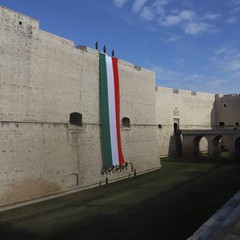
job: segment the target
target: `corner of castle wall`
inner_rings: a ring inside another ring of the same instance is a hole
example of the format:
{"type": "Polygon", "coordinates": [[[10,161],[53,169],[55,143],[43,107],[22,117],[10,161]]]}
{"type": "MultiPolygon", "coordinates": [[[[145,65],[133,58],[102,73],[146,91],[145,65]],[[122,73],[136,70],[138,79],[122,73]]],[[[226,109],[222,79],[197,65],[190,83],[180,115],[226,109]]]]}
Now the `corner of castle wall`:
{"type": "Polygon", "coordinates": [[[19,25],[26,24],[27,24],[36,29],[39,29],[39,20],[33,18],[25,15],[23,14],[8,8],[0,5],[0,15],[5,21],[9,21],[11,18],[11,20],[16,22],[14,23],[19,25]]]}

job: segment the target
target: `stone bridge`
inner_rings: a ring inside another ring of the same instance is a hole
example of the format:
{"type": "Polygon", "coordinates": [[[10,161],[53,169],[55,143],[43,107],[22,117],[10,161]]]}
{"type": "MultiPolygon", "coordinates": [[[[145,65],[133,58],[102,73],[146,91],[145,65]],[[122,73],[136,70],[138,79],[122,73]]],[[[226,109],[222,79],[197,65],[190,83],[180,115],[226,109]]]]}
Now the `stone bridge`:
{"type": "Polygon", "coordinates": [[[227,129],[215,128],[217,129],[191,130],[179,130],[175,132],[175,136],[181,137],[181,142],[182,146],[181,147],[182,155],[187,157],[191,157],[193,156],[197,157],[201,155],[199,147],[200,140],[205,137],[208,143],[206,148],[209,157],[216,159],[220,159],[223,148],[222,144],[224,141],[224,148],[228,153],[229,159],[234,160],[240,160],[240,129],[227,129]]]}

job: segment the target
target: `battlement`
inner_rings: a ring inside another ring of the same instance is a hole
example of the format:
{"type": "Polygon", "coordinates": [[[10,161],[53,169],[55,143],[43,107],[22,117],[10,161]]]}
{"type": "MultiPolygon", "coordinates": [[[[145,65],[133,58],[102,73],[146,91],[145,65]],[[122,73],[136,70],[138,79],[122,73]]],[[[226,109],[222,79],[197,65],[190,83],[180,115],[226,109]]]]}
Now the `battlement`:
{"type": "Polygon", "coordinates": [[[228,99],[239,98],[240,96],[240,94],[224,94],[226,95],[222,94],[216,94],[216,98],[223,98],[228,99]]]}
{"type": "Polygon", "coordinates": [[[30,17],[18,12],[0,5],[0,14],[1,22],[5,24],[3,25],[14,25],[19,26],[30,25],[34,28],[38,29],[39,27],[39,21],[31,17],[30,17]]]}
{"type": "Polygon", "coordinates": [[[161,94],[173,94],[174,97],[174,94],[181,96],[189,97],[193,96],[191,97],[208,97],[208,96],[212,98],[216,94],[202,92],[190,91],[191,90],[177,89],[164,87],[156,86],[156,92],[160,93],[161,94]]]}

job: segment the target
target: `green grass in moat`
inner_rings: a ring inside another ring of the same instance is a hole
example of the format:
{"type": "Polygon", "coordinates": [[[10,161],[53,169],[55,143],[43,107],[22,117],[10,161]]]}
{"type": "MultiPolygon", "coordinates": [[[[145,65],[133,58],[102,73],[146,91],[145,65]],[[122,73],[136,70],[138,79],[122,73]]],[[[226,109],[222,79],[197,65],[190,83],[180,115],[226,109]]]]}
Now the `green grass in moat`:
{"type": "Polygon", "coordinates": [[[235,162],[226,161],[216,162],[206,159],[182,159],[167,158],[161,160],[162,168],[153,172],[111,184],[54,199],[4,212],[0,212],[0,240],[22,239],[26,240],[49,239],[75,239],[92,240],[101,238],[106,239],[146,239],[177,240],[186,239],[219,208],[239,190],[240,182],[240,165],[235,162]]]}

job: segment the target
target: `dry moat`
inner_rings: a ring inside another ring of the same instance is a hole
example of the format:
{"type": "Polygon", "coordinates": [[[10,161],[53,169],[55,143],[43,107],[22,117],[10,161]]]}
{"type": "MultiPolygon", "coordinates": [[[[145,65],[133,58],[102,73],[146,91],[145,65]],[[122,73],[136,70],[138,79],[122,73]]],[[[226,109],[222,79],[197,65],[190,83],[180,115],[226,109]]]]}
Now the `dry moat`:
{"type": "Polygon", "coordinates": [[[0,228],[1,240],[30,239],[92,239],[145,239],[186,240],[201,225],[239,190],[240,180],[239,176],[240,164],[236,162],[215,162],[211,160],[173,159],[163,159],[161,169],[144,175],[139,175],[135,177],[118,182],[58,198],[0,213],[0,228]]]}

